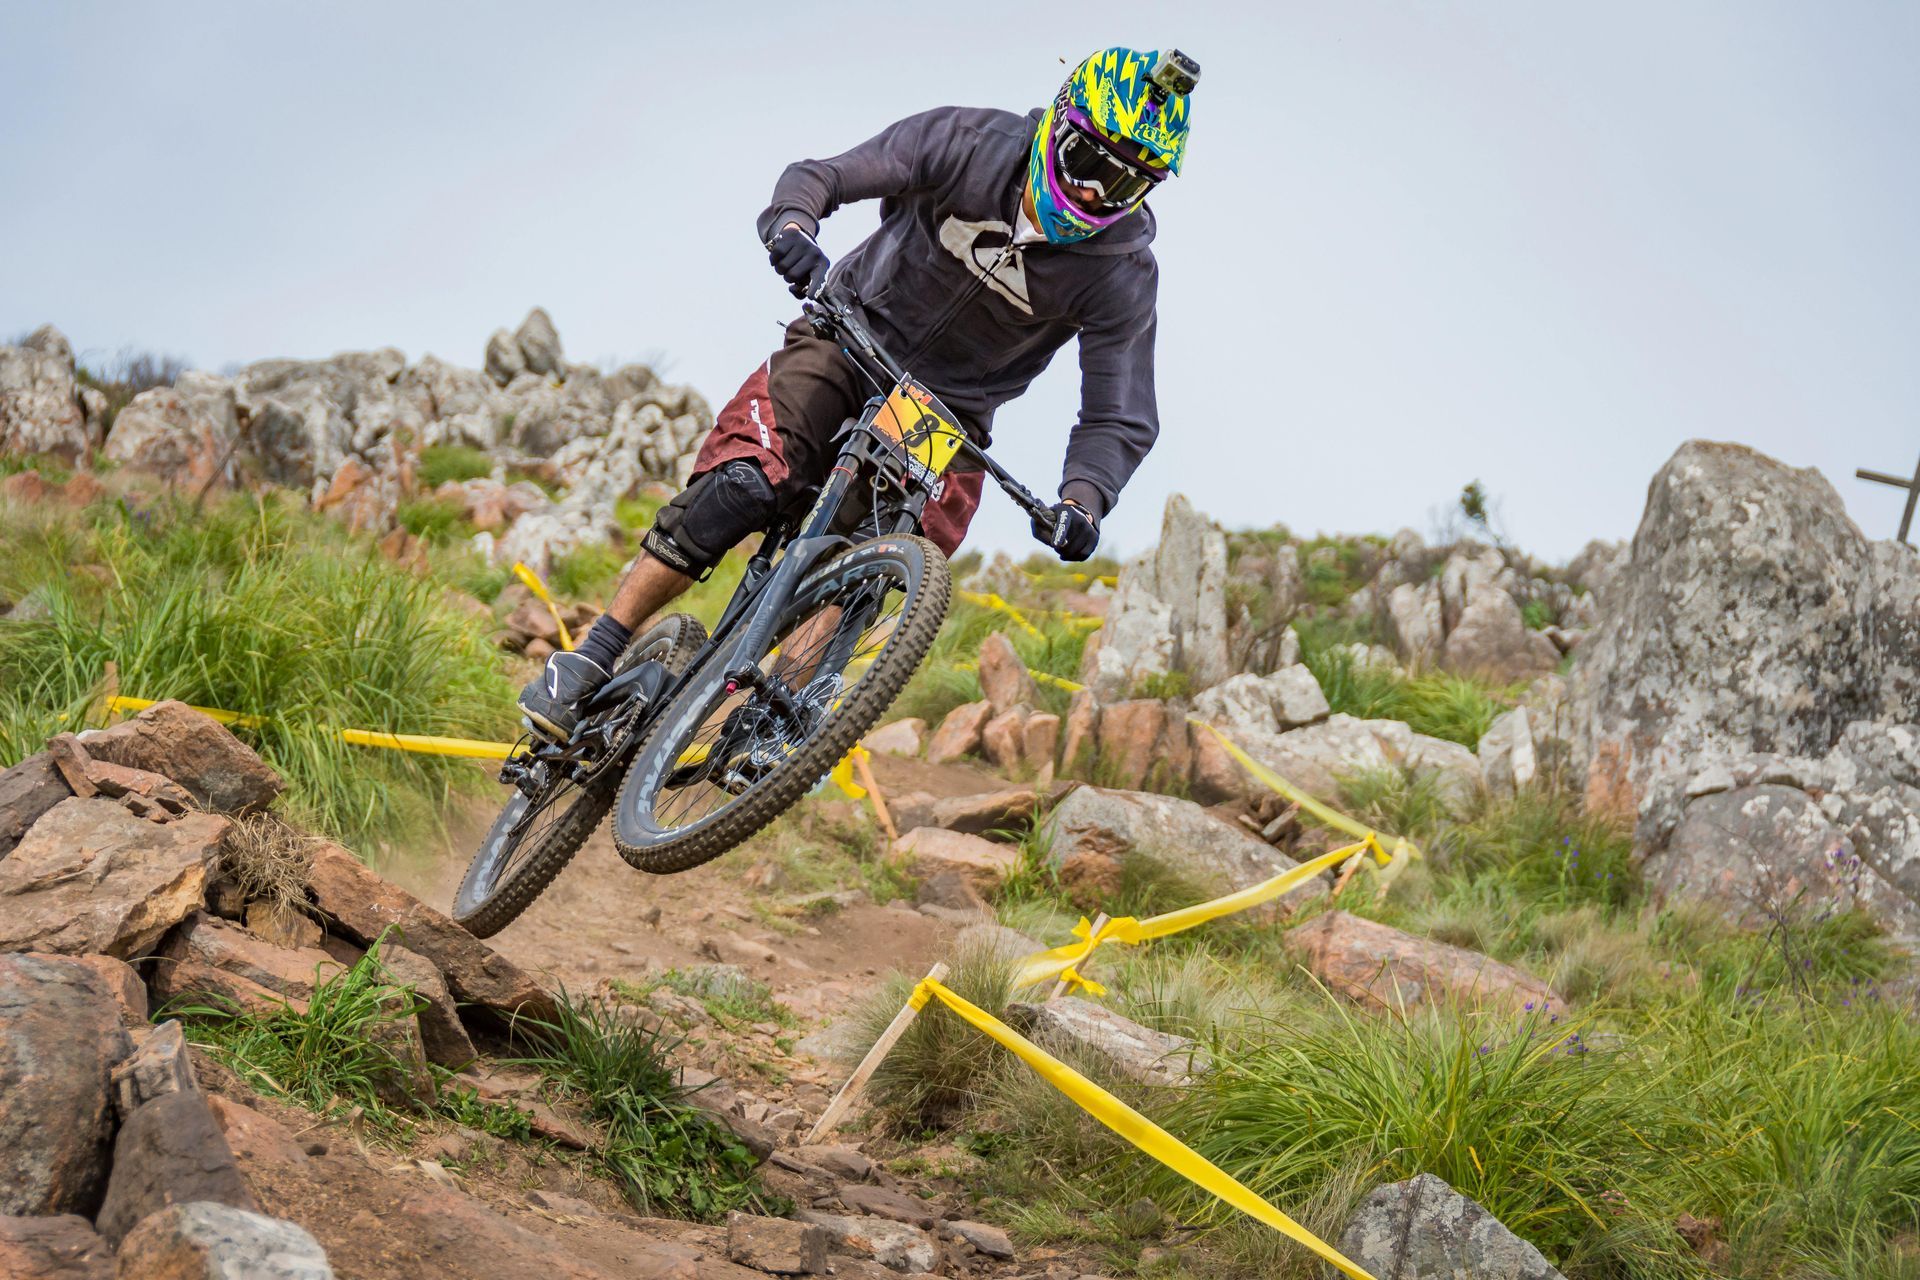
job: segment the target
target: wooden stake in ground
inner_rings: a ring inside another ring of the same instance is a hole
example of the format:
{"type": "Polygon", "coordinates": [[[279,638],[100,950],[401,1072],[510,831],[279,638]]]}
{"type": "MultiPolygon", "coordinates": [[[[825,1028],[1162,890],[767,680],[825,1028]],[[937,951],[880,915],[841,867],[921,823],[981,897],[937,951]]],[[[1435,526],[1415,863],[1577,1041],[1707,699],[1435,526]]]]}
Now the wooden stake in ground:
{"type": "MultiPolygon", "coordinates": [[[[916,1017],[919,1010],[909,1003],[904,1005],[860,1062],[810,1132],[806,1140],[808,1144],[817,1143],[837,1126],[864,1089],[873,1074],[916,1017]]],[[[934,964],[925,977],[930,980],[942,983],[949,974],[948,966],[944,962],[934,964]]]]}
{"type": "Polygon", "coordinates": [[[860,784],[867,792],[873,803],[876,814],[890,845],[898,840],[899,834],[890,815],[884,796],[870,768],[867,751],[856,747],[853,756],[853,767],[860,784]]]}
{"type": "MultiPolygon", "coordinates": [[[[1097,937],[1100,931],[1109,921],[1109,915],[1104,911],[1097,914],[1091,924],[1090,936],[1097,937]]],[[[1067,992],[1068,982],[1063,976],[1057,982],[1048,997],[1049,1002],[1060,998],[1067,992]]],[[[1091,952],[1074,967],[1077,973],[1084,977],[1096,953],[1091,952]]]]}

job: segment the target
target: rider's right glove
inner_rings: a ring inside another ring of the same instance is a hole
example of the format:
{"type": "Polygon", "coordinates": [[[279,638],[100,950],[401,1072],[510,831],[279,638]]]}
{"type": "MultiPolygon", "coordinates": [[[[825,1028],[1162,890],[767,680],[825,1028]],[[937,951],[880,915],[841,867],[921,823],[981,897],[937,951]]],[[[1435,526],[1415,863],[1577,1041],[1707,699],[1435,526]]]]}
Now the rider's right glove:
{"type": "Polygon", "coordinates": [[[1063,501],[1052,505],[1049,509],[1053,516],[1053,527],[1050,533],[1037,515],[1032,522],[1032,530],[1035,537],[1052,548],[1062,561],[1077,562],[1088,560],[1094,553],[1099,539],[1098,522],[1090,512],[1076,503],[1063,501]]]}
{"type": "Polygon", "coordinates": [[[795,297],[804,298],[824,278],[830,265],[828,257],[808,233],[796,226],[788,226],[781,229],[768,243],[770,261],[776,271],[787,283],[795,297]]]}

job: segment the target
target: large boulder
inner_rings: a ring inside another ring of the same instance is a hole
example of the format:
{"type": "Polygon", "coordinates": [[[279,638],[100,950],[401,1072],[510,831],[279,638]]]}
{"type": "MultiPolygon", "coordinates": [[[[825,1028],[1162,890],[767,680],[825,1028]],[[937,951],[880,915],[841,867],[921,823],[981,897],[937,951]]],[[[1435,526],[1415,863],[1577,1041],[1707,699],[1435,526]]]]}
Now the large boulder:
{"type": "Polygon", "coordinates": [[[112,800],[72,798],[60,803],[39,820],[10,855],[0,861],[0,951],[31,950],[74,955],[98,953],[126,960],[147,953],[166,931],[200,905],[209,873],[227,837],[230,821],[214,814],[191,813],[163,825],[140,819],[112,800]]]}
{"type": "Polygon", "coordinates": [[[1288,931],[1286,945],[1300,955],[1307,968],[1336,991],[1357,1001],[1385,1010],[1411,1009],[1422,1005],[1483,1004],[1522,1014],[1532,1012],[1555,1014],[1565,1012],[1565,1002],[1540,979],[1473,951],[1413,935],[1344,911],[1334,909],[1288,931]]]}
{"type": "Polygon", "coordinates": [[[57,957],[37,955],[0,955],[0,1215],[80,1213],[92,1217],[104,1193],[115,1123],[111,1072],[132,1050],[116,1001],[98,976],[85,967],[57,957]]]}
{"type": "MultiPolygon", "coordinates": [[[[1051,862],[1058,866],[1077,856],[1119,860],[1132,853],[1145,854],[1203,886],[1234,890],[1264,881],[1297,865],[1289,857],[1238,826],[1221,820],[1192,802],[1170,796],[1086,786],[1076,788],[1055,805],[1042,824],[1051,862]]],[[[1324,891],[1317,881],[1296,891],[1295,899],[1324,891]]]]}
{"type": "Polygon", "coordinates": [[[283,1004],[303,1011],[315,988],[345,967],[329,953],[318,948],[291,948],[272,945],[249,931],[203,912],[195,912],[168,936],[152,969],[150,980],[154,997],[163,1004],[193,997],[209,998],[245,1007],[275,1009],[283,1004]]]}
{"type": "Polygon", "coordinates": [[[1171,704],[1157,699],[1135,699],[1114,703],[1103,708],[1096,733],[1097,757],[1102,780],[1127,790],[1148,787],[1167,790],[1187,783],[1192,761],[1191,729],[1186,717],[1171,704]]]}
{"type": "Polygon", "coordinates": [[[5,857],[39,818],[73,793],[49,755],[43,752],[27,758],[11,768],[0,772],[0,860],[5,857]]]}
{"type": "Polygon", "coordinates": [[[1601,619],[1581,647],[1573,683],[1579,763],[1612,771],[1638,805],[1638,847],[1647,854],[1663,848],[1685,805],[1684,783],[1709,759],[1757,753],[1824,758],[1853,722],[1920,722],[1920,685],[1913,677],[1920,648],[1920,558],[1910,548],[1872,545],[1847,518],[1838,495],[1818,471],[1794,469],[1743,446],[1695,441],[1683,445],[1654,478],[1628,564],[1609,585],[1601,619]]]}
{"type": "Polygon", "coordinates": [[[1554,670],[1561,660],[1560,650],[1546,634],[1526,627],[1519,605],[1508,592],[1497,587],[1487,587],[1473,592],[1441,649],[1443,664],[1450,670],[1504,684],[1526,681],[1554,670]]]}
{"type": "Polygon", "coordinates": [[[518,1014],[549,1019],[556,1012],[552,997],[534,979],[450,919],[374,873],[343,847],[325,842],[316,848],[308,881],[308,894],[315,908],[341,932],[362,946],[372,945],[391,927],[404,947],[430,961],[442,974],[451,993],[464,1007],[464,1016],[498,1020],[518,1014]]]}
{"type": "Polygon", "coordinates": [[[553,376],[563,373],[564,354],[559,336],[550,316],[542,307],[532,308],[513,337],[522,357],[523,368],[536,375],[553,376]]]}
{"type": "Polygon", "coordinates": [[[1082,680],[1104,701],[1132,696],[1143,679],[1172,670],[1186,673],[1191,691],[1206,689],[1232,675],[1225,593],[1228,570],[1225,537],[1219,528],[1193,508],[1184,494],[1171,494],[1164,509],[1160,540],[1150,552],[1125,567],[1096,645],[1090,643],[1082,680]]]}
{"type": "Polygon", "coordinates": [[[299,1280],[333,1280],[334,1273],[321,1246],[305,1229],[291,1222],[217,1202],[199,1201],[172,1205],[142,1220],[120,1244],[116,1280],[299,1280]]]}
{"type": "Polygon", "coordinates": [[[1275,734],[1322,720],[1329,714],[1330,706],[1316,678],[1306,666],[1297,663],[1264,676],[1240,672],[1199,694],[1193,701],[1194,715],[1231,735],[1249,733],[1275,734]]]}
{"type": "Polygon", "coordinates": [[[85,412],[79,395],[72,352],[65,338],[50,326],[43,326],[18,347],[0,345],[0,453],[48,455],[73,464],[86,455],[88,441],[85,412]]]}
{"type": "Polygon", "coordinates": [[[138,1107],[122,1124],[115,1143],[111,1175],[97,1221],[101,1234],[118,1246],[141,1220],[174,1204],[205,1200],[249,1211],[259,1208],[203,1095],[195,1090],[168,1092],[138,1107]]]}
{"type": "MultiPolygon", "coordinates": [[[[1351,1218],[1340,1239],[1340,1252],[1374,1276],[1407,1280],[1565,1280],[1534,1246],[1516,1236],[1488,1211],[1434,1175],[1422,1173],[1409,1180],[1377,1187],[1351,1218]]],[[[1321,1273],[1332,1279],[1340,1274],[1327,1265],[1321,1273]]]]}
{"type": "Polygon", "coordinates": [[[235,387],[229,380],[201,372],[183,373],[171,387],[155,387],[139,394],[116,415],[102,455],[129,468],[154,474],[174,485],[197,490],[217,478],[232,482],[231,454],[241,430],[235,387]]]}
{"type": "Polygon", "coordinates": [[[1023,660],[1003,633],[996,631],[988,634],[981,644],[977,667],[978,679],[988,702],[995,713],[1003,713],[1017,706],[1031,707],[1039,701],[1037,687],[1023,660]]]}
{"type": "Polygon", "coordinates": [[[204,808],[238,816],[268,807],[285,786],[278,774],[226,728],[204,714],[179,701],[165,701],[144,710],[131,719],[114,726],[80,735],[80,740],[91,758],[162,775],[179,784],[204,808]]]}

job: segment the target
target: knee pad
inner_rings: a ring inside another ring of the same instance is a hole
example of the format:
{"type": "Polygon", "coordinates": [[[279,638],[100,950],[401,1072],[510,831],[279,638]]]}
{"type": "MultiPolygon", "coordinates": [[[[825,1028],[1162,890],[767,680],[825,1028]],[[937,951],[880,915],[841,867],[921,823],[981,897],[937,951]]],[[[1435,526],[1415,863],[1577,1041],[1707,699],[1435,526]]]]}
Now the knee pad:
{"type": "Polygon", "coordinates": [[[660,512],[643,542],[643,548],[679,573],[703,578],[733,546],[749,534],[765,527],[778,509],[775,491],[759,465],[747,459],[734,459],[700,478],[660,512]]]}

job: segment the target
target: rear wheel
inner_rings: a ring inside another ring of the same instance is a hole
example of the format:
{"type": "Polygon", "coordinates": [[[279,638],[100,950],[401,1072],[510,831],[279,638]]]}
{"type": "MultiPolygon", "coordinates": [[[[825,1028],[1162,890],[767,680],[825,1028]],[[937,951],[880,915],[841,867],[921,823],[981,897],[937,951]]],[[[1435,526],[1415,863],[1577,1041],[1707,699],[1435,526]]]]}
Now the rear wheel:
{"type": "MultiPolygon", "coordinates": [[[[604,818],[616,795],[618,771],[609,771],[584,789],[567,777],[551,777],[531,795],[517,786],[476,853],[456,894],[452,916],[476,937],[491,937],[518,916],[552,882],[604,818]]],[[[649,660],[659,660],[674,676],[684,671],[707,637],[703,625],[688,614],[673,614],[631,641],[614,668],[615,676],[649,660]]]]}
{"type": "Polygon", "coordinates": [[[724,648],[693,671],[637,750],[616,808],[613,831],[616,848],[632,866],[655,873],[678,872],[705,863],[750,837],[793,804],[829,771],[885,712],[923,659],[945,618],[950,596],[950,571],[940,551],[921,536],[895,535],[858,545],[807,575],[775,626],[772,652],[758,658],[759,686],[732,686],[727,676],[744,658],[724,648]]]}

